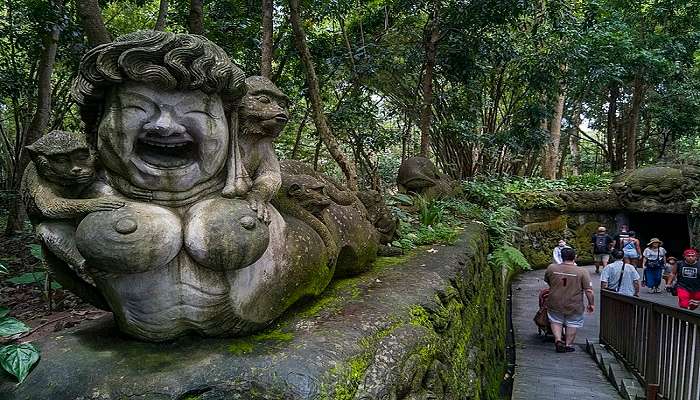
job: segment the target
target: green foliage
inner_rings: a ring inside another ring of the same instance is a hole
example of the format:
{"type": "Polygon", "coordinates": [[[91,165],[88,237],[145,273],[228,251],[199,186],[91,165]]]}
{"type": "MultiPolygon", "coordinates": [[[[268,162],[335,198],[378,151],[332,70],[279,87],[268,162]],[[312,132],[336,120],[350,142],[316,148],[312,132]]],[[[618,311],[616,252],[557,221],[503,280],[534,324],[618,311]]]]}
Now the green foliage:
{"type": "Polygon", "coordinates": [[[1,306],[0,307],[0,319],[1,319],[8,315],[10,310],[8,308],[1,306]]]}
{"type": "MultiPolygon", "coordinates": [[[[25,284],[36,284],[40,286],[44,285],[47,278],[47,273],[44,271],[34,271],[28,272],[15,277],[6,279],[6,281],[12,283],[16,285],[25,284]]],[[[57,282],[51,280],[51,289],[60,289],[63,287],[57,282]]]]}
{"type": "Polygon", "coordinates": [[[39,360],[40,356],[39,350],[33,345],[29,343],[25,343],[21,344],[12,344],[0,347],[0,366],[6,371],[16,377],[19,383],[23,382],[33,365],[39,360]]]}
{"type": "Polygon", "coordinates": [[[28,246],[30,250],[31,255],[37,259],[41,261],[44,261],[44,257],[42,249],[40,245],[36,244],[30,244],[28,246]]]}
{"type": "Polygon", "coordinates": [[[16,335],[16,334],[26,332],[30,330],[30,328],[20,321],[11,317],[5,316],[0,319],[0,336],[5,337],[16,335]]]}
{"type": "Polygon", "coordinates": [[[430,226],[441,222],[443,217],[443,209],[440,203],[433,199],[427,199],[420,195],[416,195],[414,198],[414,205],[418,210],[420,223],[425,226],[430,226]]]}
{"type": "Polygon", "coordinates": [[[518,272],[531,270],[531,267],[522,252],[518,249],[512,246],[504,245],[493,251],[489,256],[489,261],[496,266],[500,268],[504,268],[510,271],[518,272]]]}
{"type": "Polygon", "coordinates": [[[8,274],[9,272],[9,271],[8,267],[3,264],[0,263],[0,274],[8,274]]]}

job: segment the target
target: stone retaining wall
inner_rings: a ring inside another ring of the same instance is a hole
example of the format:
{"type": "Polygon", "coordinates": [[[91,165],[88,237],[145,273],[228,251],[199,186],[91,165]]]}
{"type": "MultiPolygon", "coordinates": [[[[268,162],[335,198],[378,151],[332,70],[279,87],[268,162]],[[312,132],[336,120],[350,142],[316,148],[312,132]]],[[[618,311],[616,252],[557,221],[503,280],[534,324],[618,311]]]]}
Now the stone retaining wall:
{"type": "Polygon", "coordinates": [[[43,358],[23,384],[16,386],[5,376],[0,377],[0,399],[219,399],[496,399],[504,371],[505,293],[502,271],[491,268],[487,262],[488,242],[483,226],[475,224],[466,227],[458,242],[450,247],[421,248],[408,257],[379,259],[371,271],[360,276],[334,282],[322,296],[297,306],[267,331],[242,339],[211,339],[185,338],[169,343],[154,344],[134,341],[119,335],[110,320],[102,320],[38,342],[43,358]]]}

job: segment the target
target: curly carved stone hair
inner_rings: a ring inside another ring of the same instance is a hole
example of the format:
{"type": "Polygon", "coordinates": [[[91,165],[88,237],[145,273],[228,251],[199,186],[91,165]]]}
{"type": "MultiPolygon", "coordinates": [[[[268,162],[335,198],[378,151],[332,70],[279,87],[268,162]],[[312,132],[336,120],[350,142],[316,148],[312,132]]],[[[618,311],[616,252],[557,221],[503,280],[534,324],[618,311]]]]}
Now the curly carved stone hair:
{"type": "Polygon", "coordinates": [[[119,37],[113,42],[101,45],[92,49],[81,59],[78,76],[74,79],[71,91],[73,98],[80,107],[81,115],[90,142],[95,138],[97,126],[101,117],[103,105],[109,89],[126,81],[145,82],[163,89],[200,90],[208,94],[219,93],[228,111],[246,91],[244,72],[231,61],[225,52],[218,46],[202,36],[158,31],[138,31],[119,37]]]}

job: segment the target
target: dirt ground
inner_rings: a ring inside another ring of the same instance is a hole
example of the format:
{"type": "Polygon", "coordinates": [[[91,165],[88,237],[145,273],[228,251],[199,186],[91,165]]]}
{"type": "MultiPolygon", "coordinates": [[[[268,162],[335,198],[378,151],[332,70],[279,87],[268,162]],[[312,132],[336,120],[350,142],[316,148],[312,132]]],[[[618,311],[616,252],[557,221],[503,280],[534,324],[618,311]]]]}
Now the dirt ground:
{"type": "Polygon", "coordinates": [[[11,237],[0,235],[0,262],[9,269],[9,274],[0,276],[0,305],[10,309],[9,316],[17,318],[33,329],[21,335],[18,339],[23,342],[31,341],[43,336],[77,325],[86,320],[96,319],[108,313],[98,309],[86,303],[68,291],[60,289],[52,289],[49,296],[43,285],[35,283],[25,284],[14,284],[7,280],[29,272],[35,272],[46,271],[42,261],[36,258],[31,254],[29,245],[37,243],[32,233],[22,233],[11,237]]]}

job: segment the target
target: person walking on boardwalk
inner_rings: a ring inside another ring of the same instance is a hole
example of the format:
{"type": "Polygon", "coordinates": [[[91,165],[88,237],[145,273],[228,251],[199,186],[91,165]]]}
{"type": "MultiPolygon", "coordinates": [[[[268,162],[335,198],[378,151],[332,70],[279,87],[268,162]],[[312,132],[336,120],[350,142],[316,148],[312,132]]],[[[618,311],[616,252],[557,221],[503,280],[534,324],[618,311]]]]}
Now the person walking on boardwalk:
{"type": "Polygon", "coordinates": [[[601,266],[605,268],[609,260],[610,252],[614,243],[613,239],[608,235],[605,227],[601,226],[597,228],[597,233],[592,236],[591,240],[593,251],[596,273],[599,273],[601,266]]]}
{"type": "Polygon", "coordinates": [[[584,319],[584,303],[583,298],[585,293],[588,304],[585,310],[590,313],[594,312],[594,292],[589,274],[586,269],[577,267],[575,263],[576,253],[573,248],[563,248],[561,252],[563,264],[550,264],[545,273],[545,282],[549,283],[550,291],[547,301],[548,311],[548,317],[555,340],[556,351],[560,353],[576,351],[573,345],[577,329],[583,327],[584,319]],[[563,327],[566,327],[566,342],[562,341],[562,335],[563,327]]]}
{"type": "Polygon", "coordinates": [[[622,224],[620,228],[620,231],[613,236],[614,242],[615,240],[614,248],[620,250],[621,248],[621,239],[625,239],[629,237],[629,228],[627,224],[622,224]]]}
{"type": "Polygon", "coordinates": [[[604,268],[601,274],[601,288],[611,290],[624,295],[638,297],[640,288],[640,276],[634,265],[623,263],[624,253],[620,250],[614,250],[612,254],[614,261],[604,268]]]}
{"type": "Polygon", "coordinates": [[[661,293],[660,285],[665,265],[666,250],[661,246],[663,245],[662,241],[657,238],[652,238],[642,253],[641,263],[644,268],[644,279],[648,288],[650,293],[661,293]]]}
{"type": "Polygon", "coordinates": [[[623,251],[624,255],[624,261],[636,267],[639,267],[639,258],[641,254],[641,249],[639,241],[636,237],[636,233],[633,231],[629,231],[629,236],[626,238],[620,239],[621,250],[623,251]]]}
{"type": "Polygon", "coordinates": [[[683,254],[684,260],[677,262],[676,267],[674,271],[674,275],[677,282],[677,291],[679,307],[692,310],[696,308],[700,305],[700,265],[698,262],[698,253],[696,249],[686,249],[683,254]]]}
{"type": "Polygon", "coordinates": [[[562,264],[563,262],[562,258],[561,257],[561,250],[564,248],[571,248],[567,244],[565,240],[559,240],[558,244],[553,250],[553,263],[556,264],[562,264]]]}

